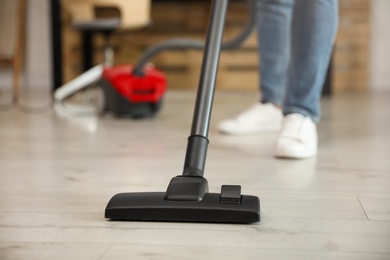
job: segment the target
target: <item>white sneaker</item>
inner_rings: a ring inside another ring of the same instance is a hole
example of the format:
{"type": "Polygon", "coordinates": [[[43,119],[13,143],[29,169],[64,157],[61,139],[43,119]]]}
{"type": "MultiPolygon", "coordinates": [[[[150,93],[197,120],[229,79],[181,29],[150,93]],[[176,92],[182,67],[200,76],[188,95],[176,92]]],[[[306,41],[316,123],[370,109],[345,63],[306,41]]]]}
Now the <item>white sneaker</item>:
{"type": "Polygon", "coordinates": [[[225,134],[236,135],[241,135],[258,133],[275,132],[279,131],[281,126],[282,120],[283,118],[281,110],[274,105],[270,103],[257,103],[250,108],[239,115],[237,117],[225,120],[219,123],[218,128],[219,131],[225,134]]]}
{"type": "Polygon", "coordinates": [[[301,159],[311,157],[317,154],[317,132],[316,125],[311,118],[304,116],[300,114],[295,113],[287,115],[284,119],[282,129],[278,139],[276,143],[275,152],[275,156],[282,158],[301,159]]]}

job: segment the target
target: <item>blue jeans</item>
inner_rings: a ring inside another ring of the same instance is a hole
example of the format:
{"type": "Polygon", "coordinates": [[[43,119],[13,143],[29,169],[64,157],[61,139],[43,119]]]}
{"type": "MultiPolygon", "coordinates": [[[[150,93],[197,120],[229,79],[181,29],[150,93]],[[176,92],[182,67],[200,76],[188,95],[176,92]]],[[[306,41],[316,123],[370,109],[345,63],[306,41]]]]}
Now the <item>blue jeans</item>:
{"type": "Polygon", "coordinates": [[[281,106],[284,114],[299,113],[312,118],[316,123],[320,119],[320,97],[337,29],[338,19],[338,0],[257,0],[257,26],[259,45],[260,67],[261,80],[260,85],[262,96],[262,102],[270,102],[281,106]]]}

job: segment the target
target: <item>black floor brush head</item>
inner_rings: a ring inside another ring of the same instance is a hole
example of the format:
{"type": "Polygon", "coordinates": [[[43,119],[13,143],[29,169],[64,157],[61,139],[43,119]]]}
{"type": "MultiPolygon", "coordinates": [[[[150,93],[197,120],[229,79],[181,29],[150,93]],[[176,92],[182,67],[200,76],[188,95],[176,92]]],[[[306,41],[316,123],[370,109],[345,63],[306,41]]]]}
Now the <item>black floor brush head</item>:
{"type": "Polygon", "coordinates": [[[260,205],[259,200],[256,196],[241,195],[241,199],[239,204],[229,201],[221,202],[221,194],[215,193],[206,193],[202,201],[170,201],[165,199],[165,192],[149,192],[147,193],[121,193],[114,196],[107,205],[105,212],[105,217],[112,220],[141,221],[181,222],[196,222],[219,223],[252,223],[260,221],[260,205]]]}

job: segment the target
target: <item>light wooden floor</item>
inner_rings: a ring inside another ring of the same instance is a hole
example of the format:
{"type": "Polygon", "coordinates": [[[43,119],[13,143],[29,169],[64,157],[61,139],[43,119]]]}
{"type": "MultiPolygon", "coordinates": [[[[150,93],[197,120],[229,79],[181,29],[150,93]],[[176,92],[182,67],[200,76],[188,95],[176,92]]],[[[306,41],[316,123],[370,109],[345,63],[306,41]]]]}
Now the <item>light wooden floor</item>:
{"type": "Polygon", "coordinates": [[[164,191],[171,177],[181,174],[187,138],[190,128],[195,93],[169,91],[163,109],[155,119],[132,121],[106,117],[98,120],[82,117],[73,119],[57,115],[54,111],[37,115],[31,115],[15,110],[0,113],[0,259],[244,259],[390,259],[390,92],[365,95],[349,95],[323,101],[323,117],[319,127],[320,148],[318,158],[299,161],[274,159],[271,154],[276,134],[256,135],[241,137],[222,136],[215,131],[216,122],[248,107],[257,99],[257,95],[237,93],[216,93],[210,135],[210,143],[205,175],[209,182],[211,192],[218,192],[222,184],[240,184],[244,194],[260,196],[262,222],[251,225],[118,222],[105,221],[103,213],[107,202],[115,193],[135,191],[164,191]]]}

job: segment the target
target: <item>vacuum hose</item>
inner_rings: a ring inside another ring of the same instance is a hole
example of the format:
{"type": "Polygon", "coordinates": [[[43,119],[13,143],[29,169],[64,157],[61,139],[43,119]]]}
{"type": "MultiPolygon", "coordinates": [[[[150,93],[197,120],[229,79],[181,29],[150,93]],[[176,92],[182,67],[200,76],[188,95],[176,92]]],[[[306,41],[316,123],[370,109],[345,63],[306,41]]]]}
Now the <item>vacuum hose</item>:
{"type": "MultiPolygon", "coordinates": [[[[205,45],[205,41],[186,39],[181,39],[179,38],[165,41],[151,47],[141,56],[136,65],[134,69],[133,74],[139,76],[143,76],[143,71],[149,60],[162,51],[167,50],[183,50],[188,49],[203,50],[205,45]]],[[[238,48],[248,37],[252,32],[255,24],[256,16],[255,0],[247,0],[249,13],[249,18],[242,31],[238,35],[233,38],[222,43],[221,50],[226,50],[238,48]]]]}

